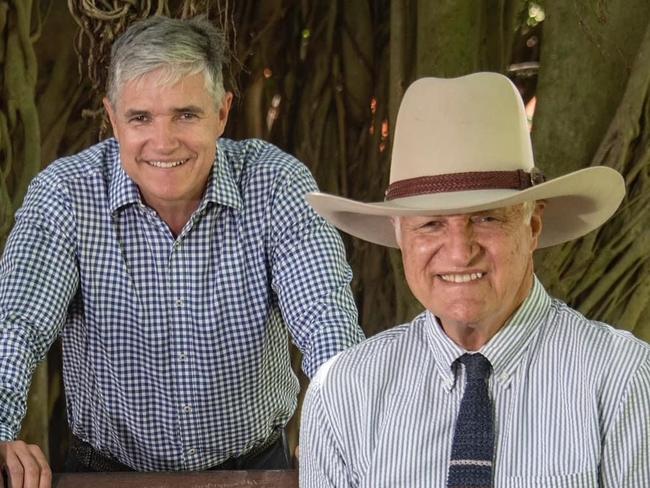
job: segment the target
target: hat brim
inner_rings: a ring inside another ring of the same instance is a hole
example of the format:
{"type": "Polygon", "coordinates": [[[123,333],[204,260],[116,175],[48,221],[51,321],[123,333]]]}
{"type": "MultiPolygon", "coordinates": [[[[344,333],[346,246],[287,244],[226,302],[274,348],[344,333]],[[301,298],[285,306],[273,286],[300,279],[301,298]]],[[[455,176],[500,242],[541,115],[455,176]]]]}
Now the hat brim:
{"type": "Polygon", "coordinates": [[[398,247],[391,219],[396,216],[445,215],[474,212],[509,206],[533,200],[546,200],[542,229],[539,241],[539,248],[552,246],[578,238],[596,229],[612,216],[620,204],[625,194],[624,180],[618,172],[608,167],[599,166],[582,169],[524,190],[476,190],[420,195],[381,202],[365,203],[320,192],[309,193],[306,198],[316,212],[339,229],[361,239],[388,247],[398,247]]]}

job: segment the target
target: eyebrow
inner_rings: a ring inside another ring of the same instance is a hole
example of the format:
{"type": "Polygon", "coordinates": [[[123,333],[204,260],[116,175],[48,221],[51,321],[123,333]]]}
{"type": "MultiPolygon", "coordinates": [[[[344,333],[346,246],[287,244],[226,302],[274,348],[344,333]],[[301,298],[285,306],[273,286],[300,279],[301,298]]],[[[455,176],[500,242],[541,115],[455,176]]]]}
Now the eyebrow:
{"type": "Polygon", "coordinates": [[[193,105],[189,105],[182,107],[174,108],[173,111],[176,114],[190,112],[199,114],[203,114],[204,113],[204,109],[199,106],[193,105]]]}
{"type": "MultiPolygon", "coordinates": [[[[204,114],[204,109],[196,105],[189,105],[187,106],[173,108],[171,112],[176,115],[189,112],[199,114],[204,114]]],[[[130,109],[125,112],[125,117],[129,118],[137,116],[150,116],[151,112],[147,110],[130,109]]]]}
{"type": "Polygon", "coordinates": [[[137,116],[145,115],[150,115],[150,112],[145,110],[129,109],[124,114],[126,118],[129,118],[137,116]]]}

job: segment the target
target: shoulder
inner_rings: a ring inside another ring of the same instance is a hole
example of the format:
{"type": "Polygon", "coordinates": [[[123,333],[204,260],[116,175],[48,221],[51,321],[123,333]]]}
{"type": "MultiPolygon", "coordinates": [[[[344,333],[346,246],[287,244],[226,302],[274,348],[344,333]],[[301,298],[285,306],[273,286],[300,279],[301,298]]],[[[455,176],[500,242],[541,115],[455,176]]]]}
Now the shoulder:
{"type": "Polygon", "coordinates": [[[87,199],[101,199],[103,193],[97,191],[97,181],[103,188],[110,178],[119,160],[119,149],[117,143],[114,139],[107,139],[76,154],[60,158],[51,163],[32,180],[22,205],[16,214],[16,218],[22,218],[28,214],[53,216],[62,215],[72,212],[73,201],[81,194],[87,199]]]}
{"type": "Polygon", "coordinates": [[[315,389],[319,389],[325,395],[335,395],[341,390],[375,388],[380,384],[399,382],[401,377],[409,375],[412,368],[421,366],[428,353],[423,328],[425,324],[423,313],[412,321],[392,328],[382,332],[338,354],[323,365],[312,380],[315,389]]]}
{"type": "Polygon", "coordinates": [[[269,143],[258,139],[237,140],[219,139],[219,164],[226,164],[221,170],[225,172],[236,188],[247,215],[261,216],[271,222],[274,234],[291,228],[296,219],[319,219],[304,198],[306,194],[318,189],[315,181],[308,168],[294,157],[269,143]]]}
{"type": "Polygon", "coordinates": [[[562,358],[562,367],[571,371],[593,387],[605,399],[616,400],[637,374],[647,374],[650,357],[650,345],[636,337],[627,331],[615,328],[608,324],[589,319],[559,300],[554,299],[552,305],[553,316],[552,323],[545,335],[542,352],[545,356],[562,358]]]}
{"type": "Polygon", "coordinates": [[[628,359],[642,361],[650,357],[650,344],[639,339],[629,332],[612,326],[603,322],[588,319],[582,314],[558,299],[553,299],[552,306],[554,313],[554,325],[550,339],[562,342],[569,342],[576,341],[581,345],[580,349],[593,356],[608,356],[612,354],[628,354],[628,359]]]}
{"type": "Polygon", "coordinates": [[[286,176],[309,173],[305,165],[293,156],[270,143],[259,139],[246,139],[237,141],[229,139],[221,138],[218,143],[225,156],[231,171],[237,180],[255,175],[262,176],[286,176]]]}
{"type": "Polygon", "coordinates": [[[50,164],[37,176],[36,181],[43,184],[58,185],[69,183],[72,184],[77,181],[83,181],[90,177],[100,175],[108,177],[113,168],[113,163],[117,160],[119,152],[119,147],[116,140],[111,138],[94,145],[76,154],[60,158],[50,164]]]}

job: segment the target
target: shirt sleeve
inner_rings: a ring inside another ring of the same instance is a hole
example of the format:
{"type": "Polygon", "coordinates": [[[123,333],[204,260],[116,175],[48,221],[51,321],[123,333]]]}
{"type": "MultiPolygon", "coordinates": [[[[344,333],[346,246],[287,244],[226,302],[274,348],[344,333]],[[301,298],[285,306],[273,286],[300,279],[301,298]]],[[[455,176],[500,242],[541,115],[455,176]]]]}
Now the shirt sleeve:
{"type": "Polygon", "coordinates": [[[299,444],[300,448],[299,459],[299,487],[304,488],[345,488],[353,486],[341,450],[331,423],[331,418],[324,404],[322,396],[320,376],[325,376],[328,364],[318,372],[318,376],[310,383],[302,408],[299,444]]]}
{"type": "Polygon", "coordinates": [[[0,440],[12,440],[17,437],[26,409],[26,399],[33,372],[37,365],[42,360],[63,326],[68,306],[78,287],[78,272],[73,244],[69,238],[73,227],[72,215],[58,192],[53,188],[36,179],[31,184],[22,207],[16,214],[16,222],[7,242],[0,264],[0,440]]]}
{"type": "Polygon", "coordinates": [[[616,418],[610,431],[606,433],[603,444],[602,462],[601,466],[602,486],[615,488],[650,486],[650,356],[637,370],[631,379],[625,395],[621,398],[616,418]]]}
{"type": "Polygon", "coordinates": [[[338,232],[315,212],[308,204],[304,197],[309,192],[317,190],[314,179],[306,167],[302,166],[283,181],[274,199],[272,220],[273,224],[272,286],[279,299],[279,305],[294,342],[303,354],[303,371],[311,378],[320,365],[339,352],[361,341],[365,337],[358,323],[358,314],[350,287],[352,273],[346,259],[344,246],[338,232]]]}

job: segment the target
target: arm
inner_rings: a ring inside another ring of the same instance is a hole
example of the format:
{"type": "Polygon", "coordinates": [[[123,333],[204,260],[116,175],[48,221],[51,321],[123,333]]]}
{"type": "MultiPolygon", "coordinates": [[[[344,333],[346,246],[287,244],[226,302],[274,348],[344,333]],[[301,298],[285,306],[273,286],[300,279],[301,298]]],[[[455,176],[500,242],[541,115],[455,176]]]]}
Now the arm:
{"type": "Polygon", "coordinates": [[[321,389],[322,378],[326,376],[327,370],[330,363],[319,370],[319,374],[312,381],[306,394],[302,409],[300,431],[299,486],[306,488],[343,488],[353,486],[341,450],[331,423],[331,418],[324,404],[321,389]]]}
{"type": "Polygon", "coordinates": [[[630,487],[650,486],[650,356],[637,370],[632,377],[624,395],[620,400],[618,411],[610,431],[605,434],[601,459],[601,483],[603,487],[622,488],[630,487]]]}
{"type": "Polygon", "coordinates": [[[320,365],[342,350],[361,341],[364,336],[358,324],[358,315],[349,284],[353,275],[346,261],[343,243],[337,231],[316,214],[304,199],[305,193],[318,190],[309,170],[302,166],[283,182],[273,200],[273,251],[272,258],[273,288],[279,298],[280,307],[293,339],[303,354],[303,369],[310,378],[320,365]]]}
{"type": "Polygon", "coordinates": [[[73,247],[68,238],[72,223],[71,214],[65,207],[54,189],[34,180],[22,207],[16,215],[16,223],[8,240],[0,265],[0,458],[10,475],[14,487],[21,486],[24,472],[26,485],[39,476],[47,482],[49,467],[40,449],[16,440],[26,409],[26,398],[33,371],[43,358],[62,327],[69,302],[77,289],[78,275],[73,247]]]}

